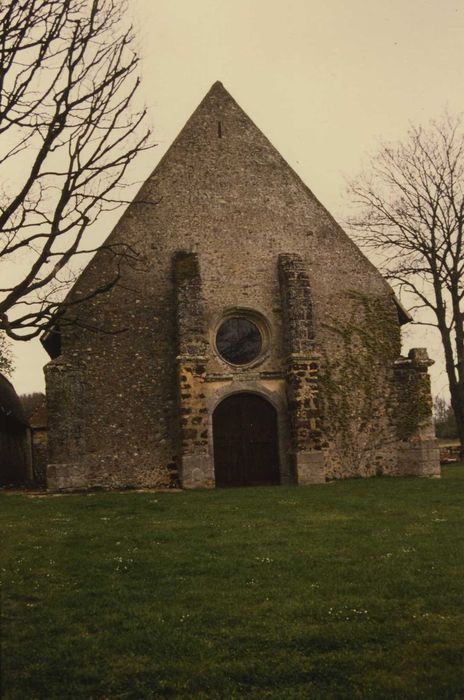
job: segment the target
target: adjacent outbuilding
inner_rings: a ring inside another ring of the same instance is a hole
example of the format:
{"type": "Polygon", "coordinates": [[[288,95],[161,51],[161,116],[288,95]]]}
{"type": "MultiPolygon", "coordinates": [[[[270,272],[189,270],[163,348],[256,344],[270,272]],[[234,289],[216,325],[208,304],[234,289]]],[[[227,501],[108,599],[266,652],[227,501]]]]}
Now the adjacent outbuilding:
{"type": "Polygon", "coordinates": [[[46,400],[45,396],[33,412],[29,420],[30,426],[32,452],[33,472],[34,485],[42,487],[46,484],[46,471],[48,459],[48,426],[46,400]]]}
{"type": "Polygon", "coordinates": [[[32,467],[30,434],[29,426],[20,400],[12,384],[4,375],[0,373],[0,486],[14,486],[28,484],[32,479],[32,467]]]}

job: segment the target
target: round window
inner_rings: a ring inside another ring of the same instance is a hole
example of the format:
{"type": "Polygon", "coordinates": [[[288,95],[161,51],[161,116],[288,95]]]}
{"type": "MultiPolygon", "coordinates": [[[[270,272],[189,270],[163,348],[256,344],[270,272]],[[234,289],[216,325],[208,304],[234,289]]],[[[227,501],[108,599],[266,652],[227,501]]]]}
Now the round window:
{"type": "Polygon", "coordinates": [[[216,336],[216,346],[219,353],[227,362],[236,365],[242,365],[250,363],[260,355],[263,343],[261,334],[256,324],[248,319],[239,317],[232,317],[225,320],[220,326],[216,336]]]}

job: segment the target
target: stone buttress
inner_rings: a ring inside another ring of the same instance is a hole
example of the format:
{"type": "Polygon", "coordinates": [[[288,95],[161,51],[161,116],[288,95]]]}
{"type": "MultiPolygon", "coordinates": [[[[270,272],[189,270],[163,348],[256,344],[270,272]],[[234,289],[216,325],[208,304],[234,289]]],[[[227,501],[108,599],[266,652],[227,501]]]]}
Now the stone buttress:
{"type": "Polygon", "coordinates": [[[312,315],[312,302],[310,284],[303,261],[299,255],[281,254],[278,261],[279,279],[282,304],[284,336],[284,344],[286,351],[286,385],[291,436],[292,451],[295,475],[299,484],[320,483],[325,482],[325,457],[322,447],[322,440],[318,402],[318,356],[315,345],[312,315]]]}
{"type": "Polygon", "coordinates": [[[440,476],[439,448],[435,434],[435,430],[432,412],[432,402],[430,380],[428,369],[434,361],[429,358],[425,348],[415,348],[409,351],[408,357],[401,357],[395,363],[394,371],[397,389],[397,401],[395,409],[397,435],[399,440],[398,449],[398,474],[405,476],[429,476],[436,477],[440,476]]]}
{"type": "Polygon", "coordinates": [[[176,314],[178,341],[177,371],[178,383],[180,433],[179,440],[180,477],[183,488],[214,487],[214,468],[209,452],[208,430],[209,420],[205,391],[206,365],[208,359],[202,288],[198,257],[195,253],[178,252],[173,259],[173,271],[175,290],[176,314]]]}

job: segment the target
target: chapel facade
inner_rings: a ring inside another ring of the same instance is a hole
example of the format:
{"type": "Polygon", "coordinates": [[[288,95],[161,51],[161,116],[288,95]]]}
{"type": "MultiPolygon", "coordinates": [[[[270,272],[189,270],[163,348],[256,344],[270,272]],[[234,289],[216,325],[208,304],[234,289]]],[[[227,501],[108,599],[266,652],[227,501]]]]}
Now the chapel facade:
{"type": "Polygon", "coordinates": [[[432,418],[427,352],[418,348],[401,357],[400,325],[410,319],[393,294],[392,289],[219,82],[214,84],[70,293],[75,300],[120,275],[112,290],[74,307],[74,324],[61,323],[42,340],[52,359],[46,367],[49,454],[46,479],[50,490],[95,487],[162,487],[207,488],[218,486],[321,483],[331,479],[380,475],[439,476],[439,459],[432,418]],[[137,260],[123,260],[113,252],[122,244],[137,252],[137,260]]]}

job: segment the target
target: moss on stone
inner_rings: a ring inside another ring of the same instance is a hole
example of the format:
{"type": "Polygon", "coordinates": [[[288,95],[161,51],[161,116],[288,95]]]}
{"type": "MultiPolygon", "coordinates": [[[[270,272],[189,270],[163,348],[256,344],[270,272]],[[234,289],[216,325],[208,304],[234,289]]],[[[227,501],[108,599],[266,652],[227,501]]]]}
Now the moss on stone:
{"type": "Polygon", "coordinates": [[[337,452],[344,455],[349,462],[352,475],[363,475],[378,468],[374,466],[376,448],[385,447],[394,437],[389,430],[390,414],[395,402],[395,394],[392,382],[393,362],[399,353],[400,342],[394,310],[384,298],[369,296],[354,292],[346,292],[344,301],[351,306],[350,317],[344,325],[324,324],[326,330],[339,338],[339,352],[337,357],[330,356],[328,352],[323,351],[319,380],[323,429],[330,443],[338,446],[337,452]]]}

